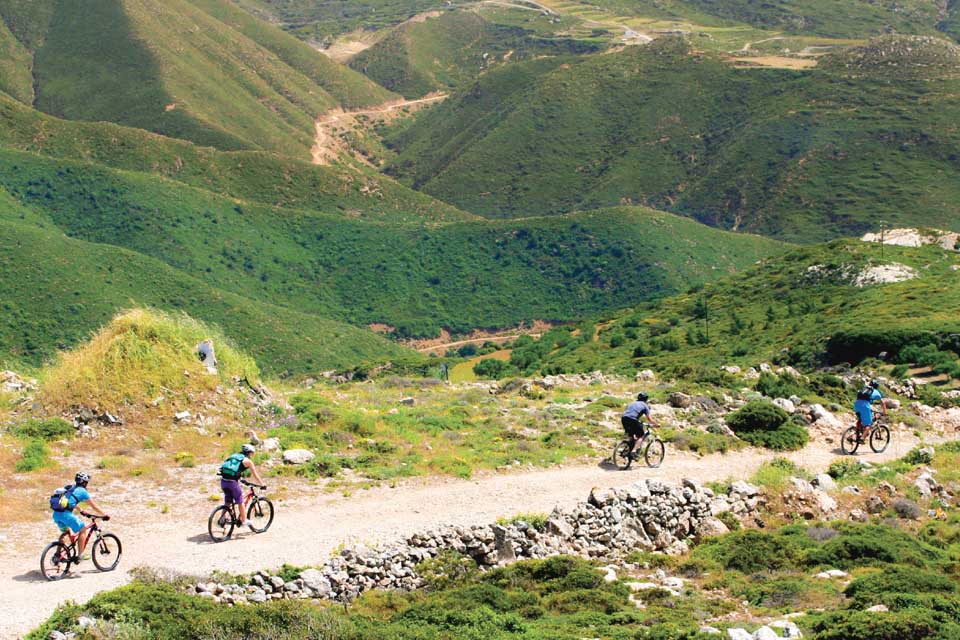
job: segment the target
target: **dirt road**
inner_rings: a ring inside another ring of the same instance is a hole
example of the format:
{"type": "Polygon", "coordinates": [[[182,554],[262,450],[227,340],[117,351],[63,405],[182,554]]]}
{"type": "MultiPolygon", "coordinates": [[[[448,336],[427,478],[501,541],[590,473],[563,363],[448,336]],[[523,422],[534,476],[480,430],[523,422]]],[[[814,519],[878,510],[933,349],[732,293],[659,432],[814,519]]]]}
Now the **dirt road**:
{"type": "Polygon", "coordinates": [[[416,107],[444,100],[448,94],[442,93],[415,100],[402,100],[389,102],[372,109],[358,110],[344,110],[339,108],[329,111],[315,122],[315,144],[311,150],[312,160],[314,164],[326,165],[338,159],[340,154],[346,150],[338,137],[338,132],[348,130],[357,116],[383,116],[397,110],[409,107],[416,107]]]}
{"type": "MultiPolygon", "coordinates": [[[[319,492],[280,502],[274,527],[264,536],[246,536],[221,544],[210,544],[205,531],[206,517],[212,507],[202,490],[170,503],[170,512],[162,516],[137,501],[135,492],[119,505],[108,496],[98,496],[114,516],[108,527],[123,539],[124,553],[120,570],[107,574],[95,573],[90,562],[82,564],[80,577],[53,583],[44,582],[37,569],[41,547],[54,536],[53,525],[26,528],[18,532],[15,548],[6,543],[6,560],[0,572],[0,638],[16,638],[43,621],[57,605],[68,600],[83,602],[99,591],[110,589],[130,581],[126,571],[133,567],[147,566],[200,575],[218,569],[239,573],[288,563],[301,566],[323,562],[338,545],[385,543],[418,530],[444,524],[475,525],[520,512],[548,512],[556,505],[571,505],[585,499],[594,486],[617,487],[651,476],[674,482],[686,476],[702,481],[749,477],[763,461],[773,458],[775,454],[753,450],[702,457],[668,450],[668,456],[662,469],[639,468],[620,473],[603,464],[585,464],[567,467],[483,475],[472,480],[428,479],[411,481],[394,488],[383,487],[362,491],[348,497],[319,492]]],[[[820,442],[787,456],[810,470],[823,471],[839,452],[820,442]]],[[[916,444],[914,436],[905,433],[896,435],[886,454],[866,454],[861,458],[875,462],[902,456],[916,444]]]]}

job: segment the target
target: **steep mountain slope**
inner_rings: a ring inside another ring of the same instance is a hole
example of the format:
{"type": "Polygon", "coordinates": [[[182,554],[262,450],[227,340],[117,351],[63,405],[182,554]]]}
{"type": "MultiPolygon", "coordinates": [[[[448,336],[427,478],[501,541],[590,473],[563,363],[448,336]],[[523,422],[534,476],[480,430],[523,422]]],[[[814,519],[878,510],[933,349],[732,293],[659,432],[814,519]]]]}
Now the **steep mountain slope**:
{"type": "Polygon", "coordinates": [[[156,260],[124,249],[66,238],[57,229],[45,229],[9,218],[30,217],[30,212],[10,210],[14,205],[6,194],[0,193],[0,296],[3,301],[4,321],[0,326],[0,362],[38,365],[59,350],[81,342],[119,310],[142,304],[168,310],[180,310],[217,325],[257,358],[262,368],[271,375],[294,374],[340,367],[346,368],[396,357],[409,357],[413,354],[373,333],[314,315],[242,297],[216,288],[156,260]]]}
{"type": "Polygon", "coordinates": [[[599,43],[567,38],[541,37],[529,29],[492,22],[480,14],[469,11],[452,11],[421,21],[403,23],[379,42],[351,59],[348,66],[363,73],[381,85],[408,98],[419,97],[433,91],[454,89],[474,80],[480,73],[502,64],[550,55],[591,53],[600,49],[599,43]]]}
{"type": "Polygon", "coordinates": [[[960,55],[957,47],[935,39],[886,37],[848,53],[831,54],[811,71],[739,68],[719,56],[698,52],[681,39],[668,38],[613,54],[568,61],[560,66],[539,61],[494,71],[387,140],[400,154],[387,170],[406,183],[467,210],[490,217],[517,217],[634,202],[671,210],[723,228],[745,229],[788,239],[808,241],[858,233],[885,219],[901,226],[924,225],[957,228],[960,184],[942,177],[956,173],[960,156],[960,135],[953,123],[960,118],[960,55]]]}
{"type": "Polygon", "coordinates": [[[308,209],[397,222],[433,222],[469,219],[474,217],[423,194],[411,190],[369,169],[346,166],[317,166],[304,161],[265,152],[224,152],[136,129],[105,123],[88,123],[62,120],[38,112],[0,94],[0,147],[72,161],[85,160],[116,169],[148,173],[227,196],[277,207],[308,209]]]}
{"type": "Polygon", "coordinates": [[[259,22],[222,0],[148,2],[144,0],[98,0],[83,3],[47,0],[24,4],[18,0],[0,1],[0,15],[23,49],[17,63],[1,82],[12,94],[46,112],[70,119],[117,122],[225,149],[264,148],[306,158],[313,136],[313,118],[330,107],[377,104],[391,95],[355,73],[324,58],[290,36],[259,22]],[[28,71],[33,76],[32,100],[24,100],[28,95],[23,80],[28,71]]]}
{"type": "Polygon", "coordinates": [[[603,321],[599,341],[570,341],[557,351],[545,343],[535,350],[545,355],[537,365],[553,371],[611,369],[627,372],[645,368],[686,370],[733,364],[752,366],[761,360],[804,367],[839,362],[854,362],[886,351],[895,362],[900,349],[909,343],[944,344],[958,352],[955,311],[960,300],[957,284],[960,253],[933,245],[918,248],[886,246],[852,240],[840,240],[798,249],[764,261],[734,278],[725,278],[680,295],[627,310],[603,321]]]}
{"type": "Polygon", "coordinates": [[[401,335],[434,333],[442,326],[464,331],[479,326],[503,326],[537,318],[565,319],[659,295],[715,276],[715,271],[737,269],[780,248],[777,243],[739,235],[724,234],[682,219],[637,208],[495,224],[485,221],[432,226],[373,223],[340,215],[276,208],[236,200],[148,175],[0,150],[0,183],[16,200],[72,237],[120,246],[149,255],[223,290],[299,310],[357,323],[384,322],[397,326],[401,335]]]}

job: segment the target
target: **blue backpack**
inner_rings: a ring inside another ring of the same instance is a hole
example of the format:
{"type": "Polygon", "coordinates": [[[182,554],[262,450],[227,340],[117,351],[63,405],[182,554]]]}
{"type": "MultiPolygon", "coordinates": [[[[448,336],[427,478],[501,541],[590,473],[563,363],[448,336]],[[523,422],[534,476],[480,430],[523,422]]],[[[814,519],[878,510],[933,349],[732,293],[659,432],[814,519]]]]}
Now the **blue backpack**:
{"type": "Polygon", "coordinates": [[[76,487],[71,484],[61,488],[57,488],[49,499],[50,508],[54,511],[60,513],[72,511],[76,505],[73,497],[73,493],[76,487]]]}

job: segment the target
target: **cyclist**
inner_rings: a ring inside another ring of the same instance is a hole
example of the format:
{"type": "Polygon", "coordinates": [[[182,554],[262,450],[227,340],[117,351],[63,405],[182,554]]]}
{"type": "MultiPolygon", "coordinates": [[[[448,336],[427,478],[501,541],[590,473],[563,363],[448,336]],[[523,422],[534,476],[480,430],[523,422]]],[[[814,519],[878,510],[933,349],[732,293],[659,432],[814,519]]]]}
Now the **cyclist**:
{"type": "Polygon", "coordinates": [[[651,426],[659,428],[659,424],[653,421],[650,411],[650,407],[648,403],[649,395],[641,391],[638,395],[636,401],[630,403],[622,416],[621,421],[624,430],[631,439],[631,448],[629,453],[631,456],[639,440],[645,435],[645,429],[641,418],[645,417],[651,426]]]}
{"type": "Polygon", "coordinates": [[[879,390],[880,384],[878,380],[872,380],[859,391],[853,407],[858,419],[857,425],[858,441],[863,444],[864,433],[872,426],[874,413],[872,407],[873,403],[878,402],[880,403],[881,412],[883,416],[887,415],[885,403],[883,401],[883,396],[879,390]]]}
{"type": "Polygon", "coordinates": [[[82,558],[86,546],[89,540],[90,529],[86,528],[83,522],[74,512],[83,503],[84,510],[94,512],[105,520],[109,520],[109,516],[98,506],[87,491],[87,487],[91,477],[88,472],[78,472],[75,476],[75,484],[67,486],[59,495],[59,500],[51,500],[51,506],[56,505],[53,510],[53,520],[60,530],[62,539],[71,531],[75,534],[79,534],[77,542],[77,554],[82,558]]]}
{"type": "Polygon", "coordinates": [[[225,498],[224,503],[228,506],[236,503],[241,526],[246,526],[253,532],[253,524],[248,522],[243,507],[243,497],[239,479],[248,471],[260,486],[265,485],[251,457],[255,451],[255,447],[250,444],[243,444],[240,452],[232,454],[223,463],[220,470],[221,480],[221,485],[225,498]]]}

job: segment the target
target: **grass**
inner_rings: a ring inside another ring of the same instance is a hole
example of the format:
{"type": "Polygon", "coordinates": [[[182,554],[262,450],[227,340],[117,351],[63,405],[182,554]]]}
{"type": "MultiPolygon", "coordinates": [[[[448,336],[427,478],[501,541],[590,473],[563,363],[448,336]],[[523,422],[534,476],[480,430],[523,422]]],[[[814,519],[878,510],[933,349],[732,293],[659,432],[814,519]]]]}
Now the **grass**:
{"type": "Polygon", "coordinates": [[[52,466],[52,462],[49,457],[50,452],[45,441],[40,438],[34,438],[26,441],[22,451],[22,456],[14,465],[13,470],[18,473],[25,473],[40,470],[52,466]]]}
{"type": "Polygon", "coordinates": [[[632,202],[681,213],[718,227],[758,232],[788,240],[810,242],[873,230],[881,217],[893,226],[930,226],[957,229],[956,189],[936,177],[956,170],[952,160],[960,142],[953,125],[958,108],[957,48],[943,43],[884,37],[854,51],[831,54],[812,70],[738,69],[719,54],[704,52],[681,38],[665,38],[643,47],[630,47],[612,54],[514,64],[482,76],[476,84],[388,134],[386,141],[398,154],[386,170],[403,182],[471,212],[493,218],[554,214],[632,202]],[[850,56],[863,62],[848,68],[850,56]]]}
{"type": "Polygon", "coordinates": [[[37,398],[51,407],[64,408],[84,405],[93,401],[103,406],[114,407],[122,403],[145,403],[162,394],[193,389],[214,390],[217,385],[238,378],[253,386],[259,383],[259,371],[253,359],[237,350],[222,334],[185,315],[168,315],[158,311],[137,309],[117,316],[86,343],[60,355],[57,361],[44,374],[37,398]],[[196,355],[197,344],[208,338],[213,340],[218,361],[217,374],[208,374],[196,355]]]}

